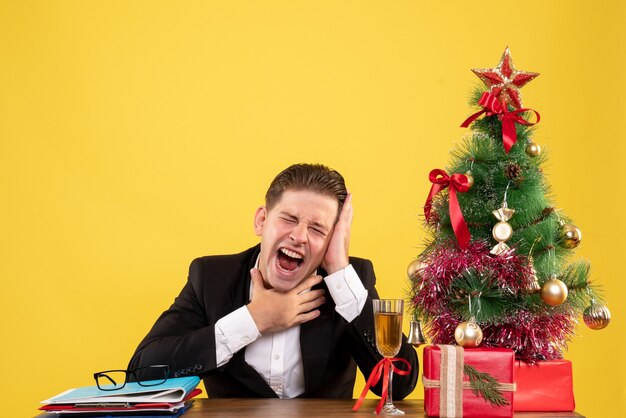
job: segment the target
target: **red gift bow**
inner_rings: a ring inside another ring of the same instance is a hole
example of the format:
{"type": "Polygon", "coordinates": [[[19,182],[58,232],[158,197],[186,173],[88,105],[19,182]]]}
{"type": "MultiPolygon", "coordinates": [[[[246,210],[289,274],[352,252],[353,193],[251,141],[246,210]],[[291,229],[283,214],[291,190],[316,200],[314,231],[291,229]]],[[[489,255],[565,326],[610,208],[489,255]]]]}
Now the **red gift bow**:
{"type": "Polygon", "coordinates": [[[430,172],[429,177],[432,185],[426,202],[424,206],[424,213],[427,221],[429,220],[432,206],[432,200],[435,195],[444,189],[449,186],[449,210],[452,227],[458,242],[461,249],[465,249],[469,246],[470,238],[470,233],[461,211],[456,193],[457,191],[463,193],[469,191],[469,184],[467,176],[463,174],[454,174],[450,177],[443,169],[435,169],[430,172]]]}
{"type": "Polygon", "coordinates": [[[488,92],[484,92],[479,100],[478,104],[484,107],[484,109],[472,115],[464,121],[461,127],[467,127],[481,115],[485,113],[486,116],[498,115],[498,117],[501,121],[502,125],[502,131],[503,143],[507,154],[517,139],[515,124],[516,123],[526,126],[532,126],[540,121],[540,117],[539,113],[532,109],[524,108],[509,112],[505,100],[499,101],[496,96],[488,92]],[[534,112],[537,118],[536,122],[532,123],[521,117],[520,114],[528,111],[534,112]]]}
{"type": "Polygon", "coordinates": [[[371,386],[375,386],[380,379],[382,373],[383,375],[383,381],[381,398],[375,410],[376,414],[379,414],[387,398],[389,381],[389,369],[391,368],[393,372],[399,375],[408,375],[411,369],[410,363],[406,359],[394,357],[395,358],[384,358],[375,365],[366,383],[366,385],[359,398],[356,402],[352,409],[352,410],[357,412],[365,398],[365,397],[371,386]],[[394,361],[400,361],[406,364],[408,368],[407,370],[400,369],[393,365],[394,361]]]}

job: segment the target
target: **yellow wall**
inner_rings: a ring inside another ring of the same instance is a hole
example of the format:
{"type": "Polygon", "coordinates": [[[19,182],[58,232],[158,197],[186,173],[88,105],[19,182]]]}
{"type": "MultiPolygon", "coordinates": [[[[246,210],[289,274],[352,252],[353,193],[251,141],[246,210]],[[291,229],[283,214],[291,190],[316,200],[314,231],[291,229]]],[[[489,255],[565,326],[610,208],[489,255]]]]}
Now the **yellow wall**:
{"type": "MultiPolygon", "coordinates": [[[[406,264],[420,251],[424,235],[420,222],[429,169],[446,166],[449,152],[466,132],[457,126],[469,115],[468,96],[478,80],[469,69],[494,66],[508,44],[518,68],[543,74],[523,89],[524,101],[543,115],[535,139],[551,152],[547,170],[558,203],[583,231],[584,241],[576,255],[592,260],[594,280],[603,286],[614,318],[609,328],[596,333],[581,325],[567,355],[574,363],[577,410],[592,417],[626,415],[626,369],[623,354],[626,310],[620,300],[625,290],[622,263],[626,232],[624,186],[625,13],[623,2],[557,1],[492,2],[358,1],[4,1],[0,3],[0,210],[1,346],[0,388],[4,416],[34,416],[39,401],[70,387],[91,384],[94,370],[124,367],[138,342],[184,284],[189,262],[196,256],[237,251],[255,243],[251,219],[269,181],[279,170],[296,161],[323,162],[342,171],[355,197],[352,253],[374,259],[382,296],[404,296],[406,264]]],[[[412,396],[422,398],[421,385],[412,396]]]]}

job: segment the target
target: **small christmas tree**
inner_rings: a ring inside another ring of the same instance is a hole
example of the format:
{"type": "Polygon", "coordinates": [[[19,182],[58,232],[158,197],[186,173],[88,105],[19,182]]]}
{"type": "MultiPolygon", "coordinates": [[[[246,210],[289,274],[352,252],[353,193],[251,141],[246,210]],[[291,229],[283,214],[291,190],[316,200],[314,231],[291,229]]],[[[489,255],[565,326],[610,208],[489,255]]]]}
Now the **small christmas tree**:
{"type": "Polygon", "coordinates": [[[453,153],[449,171],[433,170],[429,176],[433,185],[425,206],[425,225],[432,234],[424,250],[409,266],[412,306],[415,319],[422,319],[434,344],[452,344],[456,341],[463,347],[482,346],[505,347],[514,350],[518,359],[528,362],[561,358],[581,313],[587,325],[594,329],[604,328],[610,320],[609,311],[602,303],[598,290],[589,280],[590,263],[583,260],[567,262],[573,251],[581,242],[581,232],[550,198],[549,185],[541,168],[546,158],[539,145],[532,142],[533,125],[539,121],[539,113],[523,107],[519,89],[540,74],[515,70],[507,47],[497,68],[472,70],[487,86],[488,91],[477,91],[471,102],[478,103],[478,111],[464,122],[463,127],[471,126],[471,133],[453,153]]]}

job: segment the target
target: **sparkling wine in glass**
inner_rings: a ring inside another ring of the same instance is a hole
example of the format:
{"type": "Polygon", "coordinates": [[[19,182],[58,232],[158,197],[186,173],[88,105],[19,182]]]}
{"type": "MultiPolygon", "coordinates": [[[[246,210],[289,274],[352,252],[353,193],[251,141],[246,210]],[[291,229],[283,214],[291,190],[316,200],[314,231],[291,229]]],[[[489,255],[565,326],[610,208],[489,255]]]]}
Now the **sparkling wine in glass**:
{"type": "MultiPolygon", "coordinates": [[[[402,340],[403,299],[375,299],[373,302],[373,308],[375,324],[375,328],[376,346],[379,353],[386,358],[391,358],[397,355],[400,349],[402,340]]],[[[389,415],[404,415],[404,412],[398,409],[393,405],[392,398],[392,381],[393,371],[391,367],[389,373],[387,398],[380,414],[389,415]]]]}

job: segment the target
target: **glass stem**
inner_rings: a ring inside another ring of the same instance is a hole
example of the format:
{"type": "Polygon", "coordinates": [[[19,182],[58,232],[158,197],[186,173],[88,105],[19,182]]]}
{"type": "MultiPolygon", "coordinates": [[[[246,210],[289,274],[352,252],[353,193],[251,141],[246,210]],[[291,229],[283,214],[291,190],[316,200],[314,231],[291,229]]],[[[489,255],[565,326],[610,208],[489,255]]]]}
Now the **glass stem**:
{"type": "Polygon", "coordinates": [[[387,397],[384,405],[385,409],[390,408],[394,408],[392,400],[392,388],[393,368],[389,366],[389,371],[388,388],[387,397]]]}

